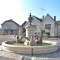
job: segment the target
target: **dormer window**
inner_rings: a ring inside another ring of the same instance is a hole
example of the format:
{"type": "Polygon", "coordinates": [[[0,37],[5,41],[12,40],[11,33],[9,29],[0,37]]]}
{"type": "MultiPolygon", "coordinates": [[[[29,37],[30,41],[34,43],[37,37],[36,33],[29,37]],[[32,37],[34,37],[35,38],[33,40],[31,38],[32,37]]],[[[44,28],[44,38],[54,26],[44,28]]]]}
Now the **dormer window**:
{"type": "Polygon", "coordinates": [[[45,24],[45,29],[51,29],[51,24],[45,24]]]}

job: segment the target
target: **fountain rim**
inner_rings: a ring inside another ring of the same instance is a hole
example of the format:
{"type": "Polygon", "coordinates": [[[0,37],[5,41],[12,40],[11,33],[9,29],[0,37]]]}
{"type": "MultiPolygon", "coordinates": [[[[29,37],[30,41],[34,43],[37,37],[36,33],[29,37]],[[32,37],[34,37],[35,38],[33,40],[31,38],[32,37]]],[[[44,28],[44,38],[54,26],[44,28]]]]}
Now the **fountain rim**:
{"type": "MultiPolygon", "coordinates": [[[[50,40],[51,45],[47,45],[41,46],[19,46],[7,44],[7,42],[16,42],[14,41],[5,41],[1,43],[3,44],[1,45],[5,46],[16,47],[23,47],[28,48],[39,47],[47,47],[57,45],[57,42],[51,42],[50,40]]],[[[46,42],[45,40],[44,42],[46,42]]]]}

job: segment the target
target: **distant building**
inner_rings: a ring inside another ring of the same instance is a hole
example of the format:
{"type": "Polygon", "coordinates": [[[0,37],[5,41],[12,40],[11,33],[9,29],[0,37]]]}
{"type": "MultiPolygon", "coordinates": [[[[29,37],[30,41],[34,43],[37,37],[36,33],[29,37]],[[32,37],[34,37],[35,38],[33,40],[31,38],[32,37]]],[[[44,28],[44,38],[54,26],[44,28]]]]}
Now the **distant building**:
{"type": "MultiPolygon", "coordinates": [[[[40,33],[41,32],[41,28],[43,31],[44,29],[47,34],[49,31],[51,37],[52,36],[60,36],[60,21],[56,21],[56,17],[55,15],[53,19],[48,13],[44,18],[44,16],[41,18],[35,17],[37,16],[32,16],[33,20],[32,21],[32,25],[36,25],[37,29],[36,28],[35,33],[40,33]]],[[[28,21],[24,23],[21,25],[21,26],[25,28],[27,24],[28,26],[29,22],[28,21]]]]}
{"type": "Polygon", "coordinates": [[[4,32],[8,34],[14,34],[14,35],[18,34],[20,26],[20,25],[16,23],[16,22],[11,19],[5,21],[1,24],[2,26],[3,33],[4,32]]]}
{"type": "Polygon", "coordinates": [[[3,32],[2,28],[0,28],[0,34],[4,33],[3,32]]]}

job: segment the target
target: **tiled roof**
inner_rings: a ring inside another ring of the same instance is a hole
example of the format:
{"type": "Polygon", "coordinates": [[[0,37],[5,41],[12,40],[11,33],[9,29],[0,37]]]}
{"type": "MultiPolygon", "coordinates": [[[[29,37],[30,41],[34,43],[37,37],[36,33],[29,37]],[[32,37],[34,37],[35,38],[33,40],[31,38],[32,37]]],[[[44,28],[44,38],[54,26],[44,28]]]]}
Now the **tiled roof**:
{"type": "MultiPolygon", "coordinates": [[[[32,16],[32,19],[34,17],[35,18],[41,22],[42,22],[42,19],[39,18],[35,16],[32,16]]],[[[26,20],[21,26],[23,27],[27,22],[26,20]]]]}
{"type": "MultiPolygon", "coordinates": [[[[35,18],[41,22],[42,22],[42,19],[39,18],[35,16],[32,16],[32,19],[34,17],[35,18]]],[[[23,27],[27,22],[26,20],[21,26],[23,27]]]]}
{"type": "MultiPolygon", "coordinates": [[[[35,16],[32,16],[32,19],[34,17],[35,18],[39,21],[42,22],[44,20],[41,18],[39,18],[35,16]]],[[[52,18],[52,20],[56,21],[48,14],[45,16],[50,16],[48,17],[52,18]]],[[[27,22],[26,20],[21,26],[24,26],[27,22]]]]}
{"type": "Polygon", "coordinates": [[[42,22],[42,19],[39,18],[35,16],[32,17],[34,17],[41,22],[42,22]]]}
{"type": "Polygon", "coordinates": [[[23,27],[27,22],[26,20],[21,26],[23,27]]]}
{"type": "Polygon", "coordinates": [[[49,16],[54,22],[55,20],[47,13],[46,17],[47,16],[49,16]]]}
{"type": "Polygon", "coordinates": [[[20,25],[11,19],[5,21],[0,25],[2,25],[6,22],[13,22],[19,26],[20,26],[20,25]]]}
{"type": "Polygon", "coordinates": [[[60,25],[60,21],[56,21],[57,24],[60,25]]]}

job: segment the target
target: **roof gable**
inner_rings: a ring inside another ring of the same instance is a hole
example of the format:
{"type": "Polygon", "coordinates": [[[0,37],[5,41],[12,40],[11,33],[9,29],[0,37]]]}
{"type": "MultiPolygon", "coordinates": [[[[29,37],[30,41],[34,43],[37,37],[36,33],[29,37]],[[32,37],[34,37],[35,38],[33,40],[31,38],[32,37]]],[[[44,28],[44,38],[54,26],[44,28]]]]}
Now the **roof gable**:
{"type": "MultiPolygon", "coordinates": [[[[41,22],[42,22],[42,19],[39,18],[35,16],[32,16],[32,18],[34,17],[36,19],[41,22]]],[[[25,24],[28,22],[26,21],[21,25],[22,27],[25,26],[25,24]]],[[[34,20],[35,19],[33,19],[33,20],[34,20]]]]}
{"type": "Polygon", "coordinates": [[[42,22],[42,19],[39,18],[35,16],[31,16],[37,19],[38,21],[42,22]]]}
{"type": "Polygon", "coordinates": [[[56,24],[60,25],[60,20],[55,22],[57,23],[56,24]]]}
{"type": "Polygon", "coordinates": [[[50,17],[54,22],[55,20],[47,13],[46,17],[44,19],[47,17],[50,17]]]}
{"type": "Polygon", "coordinates": [[[20,25],[11,19],[5,21],[0,25],[2,25],[7,22],[13,22],[19,26],[20,26],[20,25]]]}
{"type": "Polygon", "coordinates": [[[28,22],[26,21],[21,25],[22,27],[25,26],[25,24],[28,22]]]}

